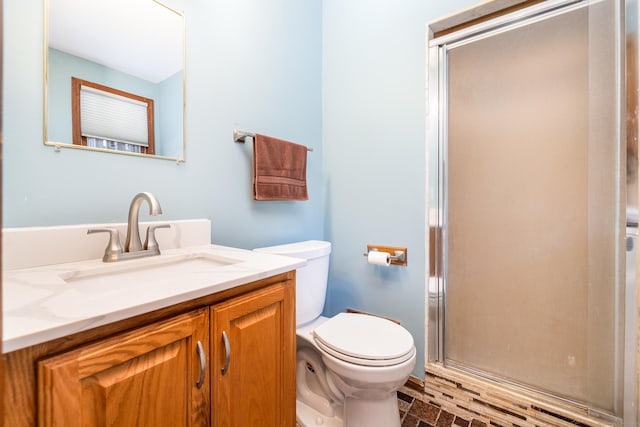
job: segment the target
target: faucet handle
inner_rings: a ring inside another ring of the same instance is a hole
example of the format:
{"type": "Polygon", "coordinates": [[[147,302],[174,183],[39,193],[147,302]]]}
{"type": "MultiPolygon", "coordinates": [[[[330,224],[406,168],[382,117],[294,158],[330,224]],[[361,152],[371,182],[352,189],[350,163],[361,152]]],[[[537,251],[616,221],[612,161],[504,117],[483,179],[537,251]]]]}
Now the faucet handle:
{"type": "Polygon", "coordinates": [[[146,250],[151,250],[156,251],[160,254],[159,246],[155,236],[155,230],[159,228],[169,228],[172,226],[169,224],[152,224],[147,228],[145,240],[143,247],[146,250]]]}
{"type": "Polygon", "coordinates": [[[114,228],[91,228],[93,229],[88,229],[87,234],[91,234],[105,232],[110,234],[110,238],[103,257],[103,262],[111,262],[117,260],[117,255],[123,252],[120,240],[119,233],[118,229],[114,228]]]}

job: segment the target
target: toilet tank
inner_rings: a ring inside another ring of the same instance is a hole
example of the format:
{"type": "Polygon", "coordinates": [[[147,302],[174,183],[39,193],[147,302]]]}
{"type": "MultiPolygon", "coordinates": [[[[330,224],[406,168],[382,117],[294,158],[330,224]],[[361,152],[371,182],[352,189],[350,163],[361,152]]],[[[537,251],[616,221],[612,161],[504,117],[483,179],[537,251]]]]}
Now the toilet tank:
{"type": "Polygon", "coordinates": [[[297,327],[312,321],[320,316],[324,307],[326,294],[329,262],[329,255],[331,251],[331,242],[311,240],[295,243],[254,249],[255,251],[299,258],[307,261],[306,266],[296,269],[296,323],[297,327]]]}

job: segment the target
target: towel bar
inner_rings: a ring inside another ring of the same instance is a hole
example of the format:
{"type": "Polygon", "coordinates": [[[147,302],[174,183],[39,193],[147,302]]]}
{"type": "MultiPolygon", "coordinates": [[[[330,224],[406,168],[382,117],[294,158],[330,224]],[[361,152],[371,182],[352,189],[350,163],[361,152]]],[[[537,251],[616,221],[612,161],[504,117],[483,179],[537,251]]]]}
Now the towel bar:
{"type": "MultiPolygon", "coordinates": [[[[234,142],[239,143],[245,143],[247,137],[251,137],[251,138],[255,137],[255,133],[248,132],[244,131],[234,130],[233,132],[233,136],[234,142]]],[[[314,148],[310,147],[307,147],[307,151],[312,152],[314,148]]]]}

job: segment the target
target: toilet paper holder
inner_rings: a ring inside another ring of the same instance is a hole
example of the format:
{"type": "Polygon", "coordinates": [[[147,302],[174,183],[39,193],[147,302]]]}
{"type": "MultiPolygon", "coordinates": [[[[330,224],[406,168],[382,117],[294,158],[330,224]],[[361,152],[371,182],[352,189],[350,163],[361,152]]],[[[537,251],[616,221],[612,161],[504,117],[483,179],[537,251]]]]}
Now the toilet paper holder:
{"type": "Polygon", "coordinates": [[[367,244],[367,251],[363,255],[366,257],[368,257],[370,251],[376,251],[385,252],[390,254],[390,263],[393,265],[407,265],[407,248],[405,247],[387,246],[367,244]]]}

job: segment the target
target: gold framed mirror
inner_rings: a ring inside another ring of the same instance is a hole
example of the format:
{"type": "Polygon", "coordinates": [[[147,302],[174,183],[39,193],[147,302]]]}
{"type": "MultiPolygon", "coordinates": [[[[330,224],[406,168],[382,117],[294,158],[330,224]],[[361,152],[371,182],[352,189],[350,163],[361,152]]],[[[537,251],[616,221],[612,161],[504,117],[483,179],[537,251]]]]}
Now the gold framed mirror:
{"type": "Polygon", "coordinates": [[[185,138],[184,125],[185,103],[185,34],[184,15],[158,0],[44,0],[45,13],[44,72],[44,144],[58,148],[73,148],[180,161],[185,161],[185,138]]]}

